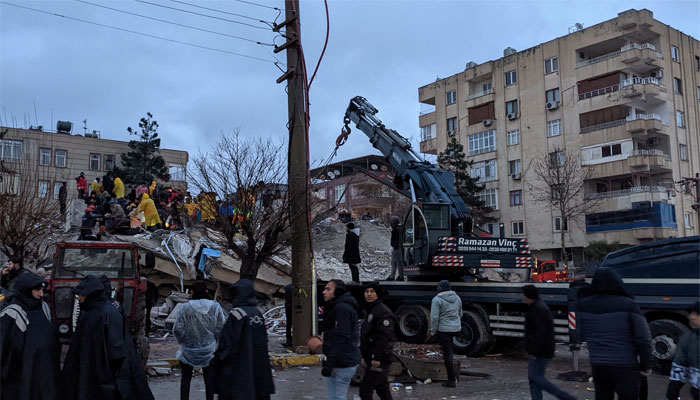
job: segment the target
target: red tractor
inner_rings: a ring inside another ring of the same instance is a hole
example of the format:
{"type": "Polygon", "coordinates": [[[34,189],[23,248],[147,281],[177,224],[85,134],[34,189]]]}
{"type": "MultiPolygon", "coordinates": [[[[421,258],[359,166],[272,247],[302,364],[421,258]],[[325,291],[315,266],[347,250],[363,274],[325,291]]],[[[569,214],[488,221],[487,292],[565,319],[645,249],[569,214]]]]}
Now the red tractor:
{"type": "Polygon", "coordinates": [[[536,282],[562,282],[569,281],[568,266],[566,265],[562,268],[557,268],[557,262],[553,260],[542,261],[536,259],[535,268],[531,275],[531,281],[536,282]]]}

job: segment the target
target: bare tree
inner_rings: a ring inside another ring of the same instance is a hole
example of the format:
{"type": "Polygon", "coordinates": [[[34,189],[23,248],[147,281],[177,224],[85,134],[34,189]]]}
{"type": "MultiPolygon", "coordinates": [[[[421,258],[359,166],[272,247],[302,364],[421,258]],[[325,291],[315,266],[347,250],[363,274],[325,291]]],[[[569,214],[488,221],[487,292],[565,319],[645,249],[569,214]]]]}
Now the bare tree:
{"type": "Polygon", "coordinates": [[[559,148],[554,148],[551,152],[543,154],[534,162],[533,167],[536,179],[528,181],[529,188],[535,200],[549,206],[560,218],[560,233],[561,255],[563,262],[566,262],[566,252],[565,235],[571,225],[597,206],[597,201],[593,199],[586,199],[584,194],[586,180],[591,178],[591,171],[582,167],[579,154],[559,148]]]}
{"type": "Polygon", "coordinates": [[[206,194],[200,203],[204,207],[216,207],[216,217],[212,227],[223,234],[229,247],[241,260],[240,278],[254,280],[261,264],[278,253],[288,245],[289,211],[289,204],[285,182],[287,169],[285,145],[268,138],[244,138],[238,129],[231,133],[223,134],[220,140],[212,150],[195,158],[193,171],[188,172],[190,180],[193,186],[206,194]],[[214,204],[216,197],[220,203],[214,204]]]}

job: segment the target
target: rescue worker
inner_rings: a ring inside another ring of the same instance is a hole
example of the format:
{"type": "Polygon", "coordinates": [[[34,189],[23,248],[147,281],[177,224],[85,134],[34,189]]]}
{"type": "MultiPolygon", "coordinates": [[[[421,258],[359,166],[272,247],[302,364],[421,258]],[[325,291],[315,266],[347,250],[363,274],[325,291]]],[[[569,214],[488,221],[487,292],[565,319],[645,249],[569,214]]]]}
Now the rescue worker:
{"type": "Polygon", "coordinates": [[[94,193],[98,195],[101,194],[102,190],[102,186],[100,182],[100,178],[98,176],[91,184],[91,194],[94,193]]]}
{"type": "Polygon", "coordinates": [[[401,241],[400,222],[398,216],[392,216],[390,221],[391,229],[391,234],[390,243],[392,250],[391,270],[389,275],[386,280],[393,281],[398,270],[398,277],[395,279],[399,281],[404,281],[403,272],[403,255],[401,249],[401,241]]]}
{"type": "Polygon", "coordinates": [[[152,200],[148,194],[143,194],[141,201],[138,208],[138,212],[143,212],[146,220],[145,225],[148,229],[154,227],[160,226],[162,222],[159,216],[158,211],[153,200],[152,200]]]}
{"type": "Polygon", "coordinates": [[[111,174],[111,171],[108,171],[103,177],[102,181],[103,191],[104,192],[109,194],[112,195],[114,190],[114,181],[111,174]]]}
{"type": "Polygon", "coordinates": [[[252,281],[243,279],[231,286],[234,297],[229,317],[219,338],[219,344],[215,355],[218,362],[217,376],[218,380],[218,392],[220,400],[236,400],[240,399],[255,400],[268,400],[275,391],[268,351],[268,338],[264,319],[260,311],[257,307],[258,303],[252,281]]]}
{"type": "Polygon", "coordinates": [[[696,302],[691,308],[688,317],[690,324],[690,329],[681,336],[673,359],[670,377],[670,381],[667,390],[667,399],[676,400],[680,397],[680,392],[684,384],[690,384],[690,395],[693,400],[699,400],[700,378],[700,302],[696,302]]]}
{"type": "Polygon", "coordinates": [[[365,370],[359,392],[361,400],[372,400],[374,390],[381,400],[391,400],[392,396],[389,387],[387,376],[392,359],[394,335],[394,316],[390,309],[382,302],[383,291],[378,283],[371,283],[366,286],[364,293],[366,304],[366,315],[361,327],[360,340],[360,349],[362,357],[362,364],[365,370]]]}
{"type": "Polygon", "coordinates": [[[4,296],[5,294],[4,304],[10,304],[10,303],[15,295],[16,286],[18,278],[24,274],[31,273],[23,267],[23,259],[18,256],[13,256],[8,260],[7,265],[0,274],[0,287],[2,287],[4,296]]]}
{"type": "Polygon", "coordinates": [[[126,194],[125,190],[125,186],[121,178],[117,176],[114,180],[114,194],[116,199],[120,199],[124,198],[126,194]]]}
{"type": "Polygon", "coordinates": [[[461,331],[462,302],[460,298],[451,288],[450,282],[446,280],[441,280],[437,286],[438,293],[432,300],[431,304],[430,323],[430,332],[431,336],[437,334],[437,340],[441,347],[448,378],[448,380],[441,385],[448,387],[456,388],[456,380],[458,376],[455,372],[453,362],[452,342],[455,335],[461,331]]]}
{"type": "Polygon", "coordinates": [[[46,284],[41,277],[32,273],[25,273],[17,278],[16,295],[12,303],[0,312],[0,357],[0,397],[4,400],[55,400],[60,398],[59,381],[59,358],[60,348],[51,319],[50,307],[42,301],[46,284]]]}
{"type": "Polygon", "coordinates": [[[81,172],[79,176],[79,177],[76,178],[76,184],[79,194],[79,198],[83,199],[84,200],[87,198],[88,194],[88,185],[85,176],[83,172],[81,172]]]}
{"type": "Polygon", "coordinates": [[[360,229],[355,227],[354,223],[350,222],[346,226],[347,231],[346,235],[344,251],[342,258],[343,262],[348,264],[351,274],[353,282],[358,283],[360,282],[359,275],[359,265],[361,262],[359,247],[359,239],[360,229]]]}

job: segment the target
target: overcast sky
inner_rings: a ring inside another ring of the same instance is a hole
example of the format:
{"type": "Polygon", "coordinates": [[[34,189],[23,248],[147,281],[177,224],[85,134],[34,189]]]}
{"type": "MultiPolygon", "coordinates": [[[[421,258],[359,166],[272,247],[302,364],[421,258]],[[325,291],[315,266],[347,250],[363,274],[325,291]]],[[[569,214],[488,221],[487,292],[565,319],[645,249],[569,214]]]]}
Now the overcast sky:
{"type": "MultiPolygon", "coordinates": [[[[211,146],[222,132],[240,128],[244,135],[286,138],[287,102],[284,86],[274,83],[281,72],[273,63],[272,48],[238,39],[141,18],[73,0],[0,0],[23,6],[119,28],[260,58],[254,59],[184,45],[0,4],[0,115],[3,125],[25,127],[30,124],[55,129],[56,120],[72,120],[75,132],[82,132],[84,118],[89,130],[100,130],[104,138],[129,140],[126,128],[134,125],[149,110],[159,122],[163,147],[186,150],[193,156],[211,146]]],[[[466,61],[481,63],[501,57],[506,46],[522,50],[563,35],[578,21],[586,27],[613,18],[623,10],[649,8],[655,18],[696,38],[700,37],[700,1],[543,1],[329,0],[330,34],[327,51],[311,90],[311,160],[325,159],[333,148],[349,98],[361,94],[377,107],[385,124],[406,136],[418,138],[418,87],[464,70],[466,61]]],[[[95,4],[265,43],[284,43],[269,28],[256,20],[206,10],[171,0],[147,0],[155,4],[214,16],[231,21],[208,18],[133,0],[88,0],[95,4]]],[[[301,0],[302,38],[309,70],[315,66],[325,38],[325,11],[321,0],[301,0]]],[[[187,3],[272,22],[278,16],[275,10],[235,0],[181,0],[187,3]]],[[[355,130],[334,161],[375,153],[365,136],[355,130]]],[[[259,4],[283,8],[284,0],[252,0],[259,4]]],[[[284,51],[277,58],[285,62],[284,51]]]]}

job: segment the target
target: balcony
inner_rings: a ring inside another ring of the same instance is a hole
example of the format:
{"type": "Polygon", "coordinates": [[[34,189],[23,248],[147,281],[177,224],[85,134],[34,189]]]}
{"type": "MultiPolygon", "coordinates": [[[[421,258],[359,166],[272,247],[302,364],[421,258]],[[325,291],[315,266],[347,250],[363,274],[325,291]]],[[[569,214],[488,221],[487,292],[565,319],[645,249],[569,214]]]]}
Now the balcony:
{"type": "Polygon", "coordinates": [[[596,208],[600,210],[621,210],[631,208],[633,203],[646,202],[661,202],[674,204],[675,198],[667,188],[663,186],[639,186],[627,189],[597,193],[589,193],[585,194],[585,199],[597,201],[596,208]]]}
{"type": "Polygon", "coordinates": [[[429,125],[436,124],[437,119],[436,116],[436,111],[432,110],[434,111],[428,112],[420,112],[419,115],[419,125],[420,127],[424,127],[429,125]]]}
{"type": "Polygon", "coordinates": [[[495,97],[493,88],[484,90],[477,92],[471,93],[468,97],[466,101],[467,103],[467,107],[471,107],[478,106],[482,104],[494,101],[494,97],[495,97]]]}
{"type": "Polygon", "coordinates": [[[627,189],[612,191],[596,193],[589,193],[585,195],[585,199],[602,199],[607,198],[624,196],[628,196],[632,194],[645,193],[667,193],[668,189],[663,186],[638,186],[627,189]]]}
{"type": "Polygon", "coordinates": [[[430,139],[422,140],[420,143],[420,152],[424,154],[428,154],[437,155],[437,139],[435,138],[428,138],[430,139]]]}
{"type": "Polygon", "coordinates": [[[632,168],[642,168],[654,170],[666,168],[670,168],[670,164],[671,158],[662,151],[657,149],[640,149],[632,151],[628,154],[629,166],[632,168]]]}
{"type": "Polygon", "coordinates": [[[656,59],[663,59],[663,55],[659,52],[657,52],[655,46],[649,43],[639,44],[633,43],[621,47],[620,50],[609,53],[593,58],[585,60],[581,60],[577,62],[576,68],[580,68],[616,58],[622,56],[624,53],[623,62],[628,63],[640,60],[645,60],[649,59],[650,52],[652,52],[656,59]]]}
{"type": "Polygon", "coordinates": [[[583,134],[595,131],[600,130],[606,129],[618,126],[625,125],[626,121],[625,119],[619,119],[621,120],[616,120],[586,127],[582,128],[581,127],[580,133],[583,134]]]}
{"type": "Polygon", "coordinates": [[[639,44],[623,45],[620,49],[589,59],[577,61],[577,71],[579,75],[579,79],[587,77],[602,75],[611,71],[631,70],[639,74],[647,73],[660,67],[660,61],[663,60],[663,56],[660,52],[656,51],[655,46],[649,43],[639,44]]]}
{"type": "Polygon", "coordinates": [[[468,96],[467,100],[471,100],[476,98],[484,96],[489,94],[493,94],[494,93],[494,89],[492,88],[489,89],[473,93],[468,96]]]}
{"type": "Polygon", "coordinates": [[[627,102],[636,100],[637,97],[642,97],[640,100],[646,103],[658,103],[666,100],[666,90],[665,86],[660,84],[657,78],[649,77],[645,78],[638,77],[625,80],[617,84],[578,94],[578,101],[619,92],[617,95],[603,97],[599,100],[591,100],[601,104],[591,103],[590,109],[595,109],[608,107],[610,102],[618,104],[621,100],[627,102]]]}
{"type": "Polygon", "coordinates": [[[582,165],[590,169],[591,179],[617,176],[628,174],[632,172],[639,173],[654,173],[667,170],[671,170],[671,158],[660,150],[654,149],[637,149],[621,155],[616,155],[614,159],[606,162],[601,159],[592,160],[589,162],[582,162],[582,165]]]}
{"type": "Polygon", "coordinates": [[[667,237],[672,231],[677,229],[677,225],[675,217],[675,205],[659,202],[650,202],[634,203],[630,209],[620,209],[612,211],[590,214],[586,214],[586,232],[591,233],[613,231],[633,230],[636,238],[641,239],[651,239],[661,237],[667,237]]]}

